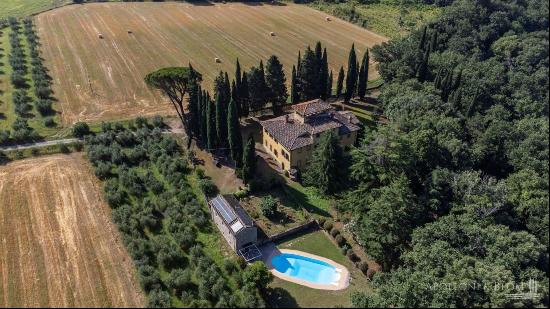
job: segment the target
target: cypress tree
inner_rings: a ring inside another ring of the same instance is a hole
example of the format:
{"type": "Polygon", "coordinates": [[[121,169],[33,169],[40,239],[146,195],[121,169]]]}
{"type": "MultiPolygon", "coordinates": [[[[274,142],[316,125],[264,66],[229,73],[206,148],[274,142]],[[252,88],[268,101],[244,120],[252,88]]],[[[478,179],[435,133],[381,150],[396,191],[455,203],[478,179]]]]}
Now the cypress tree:
{"type": "Polygon", "coordinates": [[[431,42],[430,45],[428,49],[431,51],[435,51],[437,47],[438,41],[438,34],[437,30],[434,29],[434,31],[431,38],[431,42]]]}
{"type": "Polygon", "coordinates": [[[291,103],[294,104],[298,103],[299,101],[299,97],[296,72],[296,68],[293,64],[291,80],[291,103]]]}
{"type": "Polygon", "coordinates": [[[218,75],[215,79],[214,82],[214,97],[217,98],[220,93],[223,96],[225,85],[225,77],[222,71],[220,71],[218,75]]]}
{"type": "Polygon", "coordinates": [[[250,110],[258,110],[262,108],[266,105],[267,101],[267,95],[266,97],[268,91],[263,70],[260,66],[260,68],[252,67],[249,72],[248,77],[249,98],[250,106],[250,110]]]}
{"type": "Polygon", "coordinates": [[[417,77],[420,82],[424,82],[426,80],[428,73],[428,64],[430,52],[430,48],[428,48],[424,53],[423,57],[417,68],[417,77]]]}
{"type": "Polygon", "coordinates": [[[297,66],[296,64],[297,70],[297,74],[300,74],[301,70],[301,63],[302,59],[301,55],[301,51],[299,51],[298,53],[297,66]]]}
{"type": "Polygon", "coordinates": [[[236,64],[235,77],[235,81],[236,89],[240,91],[241,84],[242,82],[242,78],[241,67],[239,61],[239,60],[237,57],[236,64]]]}
{"type": "Polygon", "coordinates": [[[336,94],[336,98],[340,98],[342,94],[344,77],[345,73],[344,72],[343,66],[341,66],[339,72],[337,82],[336,94]]]}
{"type": "Polygon", "coordinates": [[[200,90],[200,85],[197,79],[192,77],[195,76],[195,72],[191,64],[189,62],[189,69],[191,78],[190,79],[191,81],[189,85],[189,101],[188,105],[189,111],[188,115],[189,119],[189,129],[193,136],[198,136],[198,104],[199,106],[198,97],[198,93],[200,90]]]}
{"type": "Polygon", "coordinates": [[[303,57],[301,65],[301,71],[299,72],[300,96],[301,100],[309,100],[313,99],[318,98],[318,72],[315,64],[316,60],[314,52],[308,47],[303,57]]]}
{"type": "Polygon", "coordinates": [[[358,84],[357,91],[358,95],[360,98],[364,98],[366,93],[368,80],[369,58],[369,52],[367,48],[364,54],[360,67],[358,84]]]}
{"type": "Polygon", "coordinates": [[[272,104],[273,114],[278,115],[282,113],[282,106],[286,103],[288,96],[286,85],[286,79],[283,71],[283,67],[278,58],[274,55],[269,58],[267,63],[266,70],[266,85],[269,90],[269,100],[272,104]]]}
{"type": "Polygon", "coordinates": [[[216,100],[215,119],[216,131],[216,135],[219,147],[225,147],[227,139],[227,107],[224,101],[224,93],[218,93],[216,100]]]}
{"type": "Polygon", "coordinates": [[[226,107],[226,111],[229,104],[231,97],[231,84],[227,72],[225,72],[224,77],[224,86],[223,88],[224,94],[223,98],[224,102],[224,106],[226,107]]]}
{"type": "Polygon", "coordinates": [[[248,84],[248,74],[244,71],[243,74],[241,81],[241,88],[239,92],[240,93],[241,109],[241,116],[244,117],[248,117],[250,109],[249,89],[248,84]]]}
{"type": "Polygon", "coordinates": [[[319,82],[318,80],[320,90],[319,95],[323,100],[326,100],[330,94],[327,91],[327,86],[329,76],[328,67],[328,58],[326,49],[325,47],[321,60],[319,78],[319,82]]]}
{"type": "Polygon", "coordinates": [[[313,186],[320,190],[321,193],[326,194],[333,193],[340,189],[344,182],[345,168],[342,163],[344,162],[343,151],[339,145],[338,138],[332,130],[329,130],[322,134],[318,145],[315,149],[311,158],[310,162],[304,172],[304,184],[308,186],[313,186]]]}
{"type": "Polygon", "coordinates": [[[327,84],[326,88],[327,98],[333,97],[332,96],[333,78],[333,73],[331,69],[329,76],[327,80],[327,84]]]}
{"type": "Polygon", "coordinates": [[[240,130],[240,125],[235,101],[231,100],[229,105],[227,122],[229,146],[231,154],[231,157],[235,163],[236,168],[239,169],[242,167],[243,151],[242,138],[240,130]]]}
{"type": "Polygon", "coordinates": [[[243,180],[246,185],[254,178],[256,168],[256,164],[255,143],[251,133],[248,138],[244,149],[243,158],[243,166],[242,170],[243,180]]]}
{"type": "Polygon", "coordinates": [[[197,112],[196,121],[196,131],[195,133],[196,137],[200,138],[201,134],[200,131],[201,129],[200,128],[202,120],[202,90],[200,86],[199,85],[197,92],[197,109],[196,114],[197,112]]]}
{"type": "Polygon", "coordinates": [[[239,98],[238,100],[239,93],[236,86],[236,81],[234,80],[232,80],[231,85],[231,100],[234,100],[236,105],[237,113],[237,114],[240,119],[241,113],[240,113],[239,98]]]}
{"type": "Polygon", "coordinates": [[[352,98],[354,93],[356,89],[358,73],[357,64],[357,59],[355,49],[353,44],[351,49],[349,53],[348,62],[348,66],[346,78],[346,90],[344,99],[347,103],[352,98]]]}
{"type": "Polygon", "coordinates": [[[210,152],[214,151],[217,145],[216,120],[216,113],[214,104],[211,101],[209,97],[206,103],[207,109],[206,107],[207,113],[207,147],[210,152]]]}
{"type": "Polygon", "coordinates": [[[423,26],[422,31],[422,33],[419,44],[419,49],[422,50],[425,48],[426,39],[427,35],[427,27],[425,26],[423,26]]]}
{"type": "Polygon", "coordinates": [[[207,107],[208,102],[208,98],[207,91],[203,90],[201,98],[202,98],[201,103],[201,116],[200,129],[200,133],[202,140],[203,144],[206,145],[208,140],[207,133],[208,112],[207,107]]]}

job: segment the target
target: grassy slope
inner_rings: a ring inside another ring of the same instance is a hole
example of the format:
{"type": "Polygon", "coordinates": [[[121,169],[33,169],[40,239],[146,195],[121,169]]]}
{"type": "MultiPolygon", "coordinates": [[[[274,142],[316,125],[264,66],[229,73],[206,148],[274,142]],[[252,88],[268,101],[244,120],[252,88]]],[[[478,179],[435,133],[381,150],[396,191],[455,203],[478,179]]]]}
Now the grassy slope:
{"type": "Polygon", "coordinates": [[[18,17],[22,17],[26,16],[47,10],[52,8],[60,6],[66,3],[70,2],[70,0],[0,0],[0,18],[4,18],[10,16],[18,17]]]}
{"type": "Polygon", "coordinates": [[[271,295],[268,300],[269,305],[275,307],[322,307],[326,308],[339,306],[350,307],[350,293],[359,290],[364,290],[368,288],[368,283],[366,277],[342,254],[338,248],[324,231],[317,231],[287,240],[277,245],[282,249],[289,249],[298,250],[328,258],[347,267],[351,274],[352,278],[350,285],[347,289],[340,291],[327,291],[311,289],[297,284],[282,280],[276,278],[270,286],[275,293],[271,295]]]}
{"type": "Polygon", "coordinates": [[[406,34],[411,30],[419,26],[436,17],[440,14],[441,9],[434,6],[426,5],[402,5],[394,4],[391,0],[387,1],[382,0],[381,3],[369,4],[351,4],[354,2],[340,3],[327,3],[323,1],[317,1],[308,5],[312,7],[347,20],[346,16],[340,16],[339,12],[341,12],[348,8],[355,6],[356,11],[366,22],[365,27],[370,30],[390,38],[394,38],[402,36],[406,34]]]}

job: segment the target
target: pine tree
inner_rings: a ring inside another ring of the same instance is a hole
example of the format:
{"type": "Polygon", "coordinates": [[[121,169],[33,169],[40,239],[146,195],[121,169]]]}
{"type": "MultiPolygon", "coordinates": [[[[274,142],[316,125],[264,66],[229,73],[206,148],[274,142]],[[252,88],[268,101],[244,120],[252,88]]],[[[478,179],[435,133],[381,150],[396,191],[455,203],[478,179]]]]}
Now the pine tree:
{"type": "Polygon", "coordinates": [[[256,164],[255,143],[252,134],[248,137],[246,145],[244,149],[243,158],[243,167],[242,172],[244,184],[248,184],[254,177],[256,168],[256,164]]]}
{"type": "Polygon", "coordinates": [[[227,139],[227,107],[224,101],[224,93],[218,93],[216,100],[215,118],[216,132],[217,142],[220,147],[225,147],[227,139]]]}
{"type": "Polygon", "coordinates": [[[348,62],[348,66],[346,78],[346,90],[344,99],[347,103],[352,98],[356,89],[358,73],[357,63],[357,59],[355,49],[353,44],[351,49],[349,53],[348,62]]]}
{"type": "Polygon", "coordinates": [[[363,56],[361,64],[359,73],[359,77],[357,91],[358,95],[360,98],[364,98],[366,93],[368,80],[369,60],[369,51],[367,48],[363,56]]]}
{"type": "Polygon", "coordinates": [[[341,97],[343,88],[344,75],[345,75],[344,71],[343,66],[341,66],[339,72],[337,81],[336,96],[339,99],[341,97]]]}
{"type": "Polygon", "coordinates": [[[278,115],[282,113],[282,106],[285,104],[288,97],[288,94],[286,86],[286,79],[283,71],[283,67],[278,58],[274,55],[269,58],[267,63],[266,70],[266,85],[269,90],[269,100],[272,104],[272,107],[274,115],[278,115]]]}
{"type": "Polygon", "coordinates": [[[299,72],[300,96],[301,100],[309,100],[313,99],[318,98],[318,72],[316,69],[316,60],[314,52],[308,47],[305,52],[302,61],[301,66],[301,71],[299,72]]]}
{"type": "Polygon", "coordinates": [[[235,101],[231,100],[229,105],[227,122],[229,146],[231,154],[231,157],[235,163],[237,169],[240,169],[242,166],[243,152],[242,138],[240,130],[240,124],[235,101]]]}
{"type": "Polygon", "coordinates": [[[208,99],[206,106],[207,106],[206,111],[207,109],[207,147],[211,153],[212,152],[213,152],[217,146],[216,120],[216,113],[214,104],[212,103],[210,99],[208,99]]]}

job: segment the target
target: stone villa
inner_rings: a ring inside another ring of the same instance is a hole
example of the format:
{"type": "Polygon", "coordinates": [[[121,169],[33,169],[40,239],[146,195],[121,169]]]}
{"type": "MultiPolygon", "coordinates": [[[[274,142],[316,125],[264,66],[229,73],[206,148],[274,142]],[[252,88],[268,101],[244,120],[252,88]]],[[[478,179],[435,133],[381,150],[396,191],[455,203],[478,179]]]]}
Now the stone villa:
{"type": "Polygon", "coordinates": [[[346,150],[356,142],[359,129],[359,121],[355,115],[349,111],[337,111],[329,104],[320,99],[313,100],[293,105],[293,113],[260,122],[263,129],[262,143],[267,152],[273,157],[281,168],[286,171],[293,169],[300,169],[304,167],[307,161],[311,156],[314,148],[318,142],[321,134],[329,130],[333,130],[339,137],[341,146],[346,150]]]}

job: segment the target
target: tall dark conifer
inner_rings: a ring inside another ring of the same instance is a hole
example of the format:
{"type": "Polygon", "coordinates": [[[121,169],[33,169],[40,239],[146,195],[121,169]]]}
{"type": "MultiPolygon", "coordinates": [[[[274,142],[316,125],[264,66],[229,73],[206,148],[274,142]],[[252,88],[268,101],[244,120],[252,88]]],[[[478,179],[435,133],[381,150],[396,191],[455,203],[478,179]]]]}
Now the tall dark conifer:
{"type": "Polygon", "coordinates": [[[318,80],[319,86],[320,91],[318,96],[324,100],[326,100],[330,94],[326,91],[328,91],[327,86],[329,76],[328,65],[328,57],[326,49],[326,47],[323,52],[322,57],[320,63],[319,82],[318,80]]]}
{"type": "Polygon", "coordinates": [[[277,115],[281,114],[283,105],[286,103],[288,96],[288,92],[286,86],[286,78],[284,74],[283,67],[278,58],[274,55],[269,58],[267,62],[265,80],[266,78],[266,85],[269,90],[269,97],[268,101],[272,103],[272,109],[274,114],[277,115]]]}
{"type": "Polygon", "coordinates": [[[367,48],[362,59],[359,74],[358,84],[357,89],[357,93],[360,98],[364,98],[366,93],[368,80],[369,60],[369,51],[367,48]]]}
{"type": "Polygon", "coordinates": [[[355,49],[353,44],[351,49],[349,53],[348,62],[348,66],[346,78],[346,90],[344,99],[347,103],[352,98],[356,89],[358,73],[357,63],[357,59],[355,49]]]}
{"type": "Polygon", "coordinates": [[[247,72],[243,72],[242,78],[241,81],[241,88],[239,92],[240,99],[241,103],[241,116],[243,117],[247,117],[249,116],[250,106],[249,89],[248,84],[248,76],[247,72]]]}
{"type": "Polygon", "coordinates": [[[216,120],[216,110],[215,106],[209,98],[206,103],[207,109],[206,107],[207,113],[207,147],[210,152],[213,152],[217,146],[216,120]]]}
{"type": "Polygon", "coordinates": [[[229,104],[228,111],[227,125],[228,131],[228,137],[229,145],[231,156],[235,164],[237,169],[240,169],[242,167],[243,151],[242,138],[240,130],[240,125],[239,118],[237,112],[236,102],[232,99],[229,104]]]}
{"type": "Polygon", "coordinates": [[[336,92],[336,98],[340,98],[342,94],[343,88],[343,83],[345,74],[344,71],[343,66],[341,66],[338,74],[336,92]]]}
{"type": "Polygon", "coordinates": [[[300,100],[309,100],[318,98],[318,73],[320,73],[316,69],[316,60],[314,52],[308,47],[305,52],[302,60],[301,67],[301,71],[299,72],[300,96],[300,100]]]}
{"type": "Polygon", "coordinates": [[[294,65],[292,69],[291,84],[291,103],[294,104],[298,103],[300,99],[299,96],[298,82],[296,74],[296,68],[294,65]]]}
{"type": "Polygon", "coordinates": [[[329,76],[327,80],[326,90],[327,98],[331,98],[332,97],[333,83],[333,73],[331,69],[329,76]]]}
{"type": "Polygon", "coordinates": [[[215,106],[216,106],[215,112],[215,116],[216,132],[217,142],[220,147],[225,147],[227,142],[227,107],[224,101],[224,97],[225,93],[219,93],[217,94],[215,106]]]}

